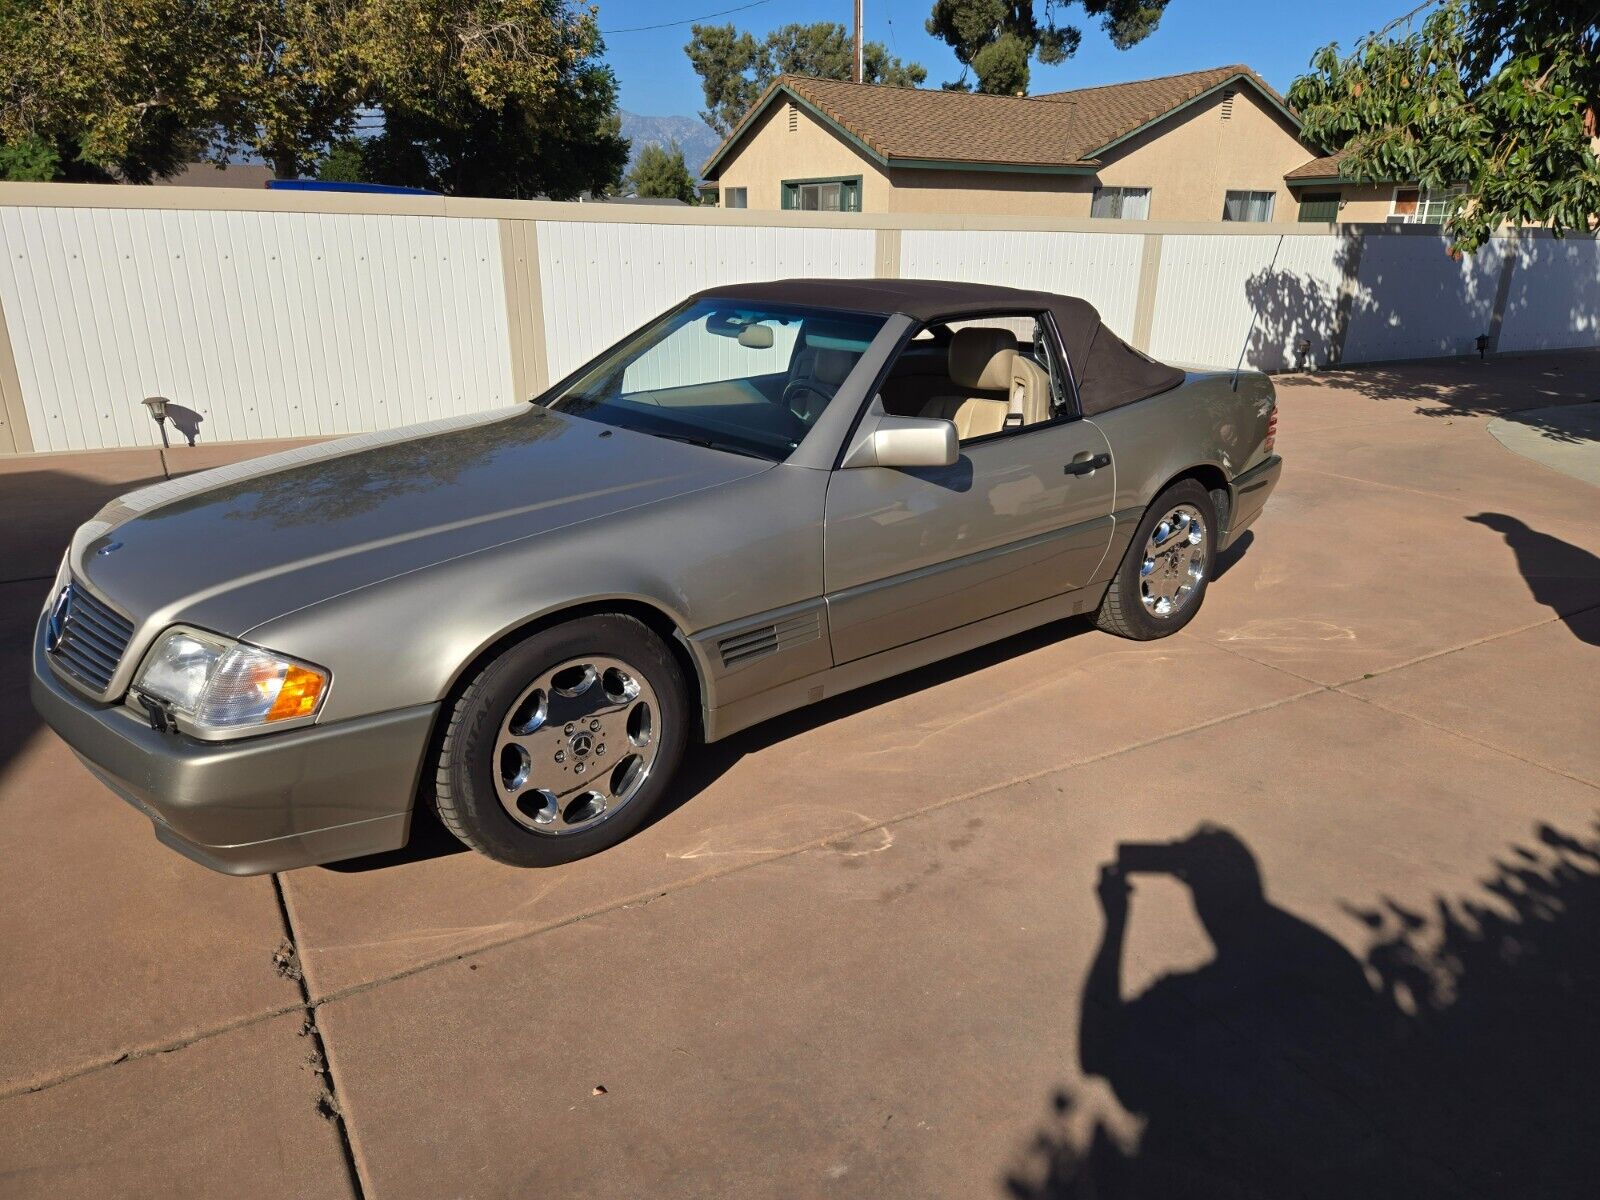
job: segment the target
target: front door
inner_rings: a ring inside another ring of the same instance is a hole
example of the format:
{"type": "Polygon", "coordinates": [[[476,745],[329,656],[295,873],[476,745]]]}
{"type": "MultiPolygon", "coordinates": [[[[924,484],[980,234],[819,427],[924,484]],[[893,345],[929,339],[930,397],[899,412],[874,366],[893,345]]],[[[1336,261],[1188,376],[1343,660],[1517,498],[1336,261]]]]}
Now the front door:
{"type": "Polygon", "coordinates": [[[851,661],[1076,589],[1087,583],[1106,554],[1111,535],[1114,467],[1108,442],[1092,421],[1075,419],[1010,431],[963,444],[959,461],[951,467],[912,470],[871,467],[834,471],[827,496],[824,553],[825,584],[835,664],[851,661]]]}

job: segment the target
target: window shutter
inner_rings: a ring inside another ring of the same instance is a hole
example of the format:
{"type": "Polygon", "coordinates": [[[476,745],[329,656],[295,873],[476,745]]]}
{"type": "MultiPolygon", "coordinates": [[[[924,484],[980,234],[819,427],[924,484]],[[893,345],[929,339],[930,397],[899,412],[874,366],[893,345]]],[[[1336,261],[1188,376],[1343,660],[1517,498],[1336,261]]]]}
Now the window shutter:
{"type": "Polygon", "coordinates": [[[1339,208],[1339,193],[1306,193],[1301,198],[1298,215],[1298,220],[1303,223],[1333,223],[1337,221],[1339,208]]]}

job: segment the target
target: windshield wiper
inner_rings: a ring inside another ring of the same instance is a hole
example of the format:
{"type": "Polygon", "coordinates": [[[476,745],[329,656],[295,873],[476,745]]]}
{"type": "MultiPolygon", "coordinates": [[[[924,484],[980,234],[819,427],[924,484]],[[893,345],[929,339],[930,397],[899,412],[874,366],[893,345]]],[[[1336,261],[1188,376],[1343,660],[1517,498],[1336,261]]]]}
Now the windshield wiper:
{"type": "Polygon", "coordinates": [[[651,436],[704,448],[724,451],[768,461],[773,461],[766,456],[737,445],[712,439],[685,435],[643,430],[651,436]]]}

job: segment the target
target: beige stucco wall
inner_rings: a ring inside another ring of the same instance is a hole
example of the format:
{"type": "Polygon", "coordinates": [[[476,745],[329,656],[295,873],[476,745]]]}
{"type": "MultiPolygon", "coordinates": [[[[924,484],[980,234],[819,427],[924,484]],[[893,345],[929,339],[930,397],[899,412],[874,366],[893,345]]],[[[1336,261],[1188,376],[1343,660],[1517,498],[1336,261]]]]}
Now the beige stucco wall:
{"type": "Polygon", "coordinates": [[[1095,181],[1092,176],[1033,173],[1011,174],[996,172],[895,168],[890,171],[891,192],[888,199],[888,211],[957,214],[981,213],[991,215],[1088,218],[1095,181]]]}
{"type": "Polygon", "coordinates": [[[1095,185],[1151,187],[1150,219],[1164,221],[1217,221],[1227,189],[1269,190],[1275,192],[1274,222],[1294,222],[1299,207],[1282,178],[1314,153],[1296,138],[1289,123],[1249,88],[1239,88],[1229,118],[1223,120],[1221,92],[1156,125],[1108,153],[1098,176],[893,168],[888,173],[801,108],[791,132],[787,104],[773,104],[723,162],[721,187],[747,187],[750,209],[779,209],[782,180],[861,175],[863,211],[1087,218],[1095,185]]]}
{"type": "Polygon", "coordinates": [[[1273,222],[1294,222],[1299,208],[1284,182],[1284,173],[1304,163],[1314,153],[1298,140],[1289,123],[1250,88],[1238,88],[1229,118],[1223,119],[1223,93],[1219,92],[1146,130],[1108,153],[1098,176],[1105,186],[1151,187],[1149,220],[1216,221],[1222,217],[1225,194],[1229,189],[1275,192],[1273,222]]]}
{"type": "Polygon", "coordinates": [[[774,210],[781,208],[781,183],[785,179],[861,176],[863,212],[889,212],[889,184],[883,172],[872,162],[800,108],[793,132],[789,129],[788,103],[773,103],[725,160],[718,179],[721,188],[748,187],[748,208],[774,210]]]}
{"type": "Polygon", "coordinates": [[[1371,185],[1347,183],[1330,187],[1317,186],[1313,190],[1320,192],[1338,190],[1341,195],[1340,221],[1346,223],[1386,222],[1390,215],[1394,189],[1392,185],[1371,185]]]}

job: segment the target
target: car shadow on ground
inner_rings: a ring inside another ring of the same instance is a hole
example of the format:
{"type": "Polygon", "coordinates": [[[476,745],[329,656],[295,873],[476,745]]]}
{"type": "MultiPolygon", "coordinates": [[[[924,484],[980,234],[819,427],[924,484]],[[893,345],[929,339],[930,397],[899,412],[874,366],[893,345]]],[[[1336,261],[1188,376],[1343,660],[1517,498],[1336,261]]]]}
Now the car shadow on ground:
{"type": "MultiPolygon", "coordinates": [[[[1040,649],[1062,639],[1094,631],[1093,617],[1083,616],[1055,622],[774,718],[711,745],[690,745],[670,794],[641,828],[649,827],[692,801],[744,758],[789,738],[917,692],[941,685],[1040,649]]],[[[328,869],[344,873],[378,870],[461,852],[466,849],[440,822],[425,797],[417,806],[408,845],[397,850],[324,865],[328,869]]],[[[1249,550],[1255,534],[1248,530],[1214,563],[1213,580],[1220,579],[1249,550]]]]}
{"type": "Polygon", "coordinates": [[[1528,842],[1507,847],[1473,898],[1436,897],[1431,911],[1415,911],[1387,897],[1345,910],[1369,932],[1371,945],[1361,959],[1319,928],[1271,903],[1250,847],[1226,829],[1205,826],[1171,843],[1119,847],[1117,861],[1103,867],[1098,890],[1105,928],[1079,1003],[1081,1083],[1064,1084],[1049,1100],[1047,1117],[1022,1145],[1001,1186],[1016,1200],[1175,1198],[1561,1196],[1589,1194],[1600,1165],[1600,1027],[1593,1005],[1600,978],[1600,825],[1577,836],[1542,824],[1528,842]],[[1126,996],[1121,979],[1126,931],[1138,917],[1139,872],[1167,874],[1183,882],[1216,955],[1197,969],[1167,973],[1136,996],[1126,996]]]}

